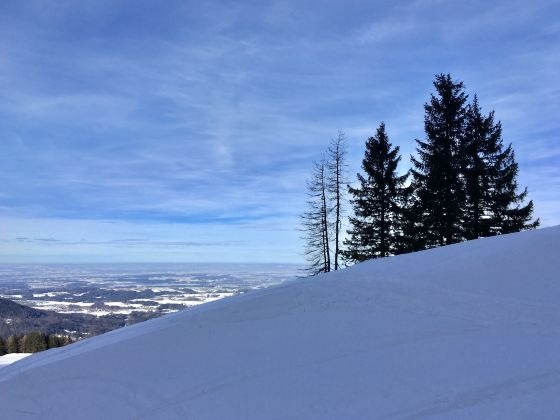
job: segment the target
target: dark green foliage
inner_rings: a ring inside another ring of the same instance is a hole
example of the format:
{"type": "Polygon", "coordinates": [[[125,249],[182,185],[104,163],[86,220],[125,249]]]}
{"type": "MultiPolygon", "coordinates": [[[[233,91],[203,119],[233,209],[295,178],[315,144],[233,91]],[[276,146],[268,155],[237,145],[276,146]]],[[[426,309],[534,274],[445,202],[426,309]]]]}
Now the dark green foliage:
{"type": "Polygon", "coordinates": [[[24,353],[32,353],[42,351],[47,349],[47,337],[39,332],[35,331],[36,332],[31,332],[23,336],[20,342],[20,351],[24,353]]]}
{"type": "Polygon", "coordinates": [[[492,179],[493,192],[491,211],[491,234],[504,234],[517,232],[538,227],[540,223],[538,219],[532,223],[531,221],[533,214],[533,203],[531,199],[526,205],[522,205],[526,199],[528,192],[526,187],[521,193],[517,193],[518,186],[517,183],[518,165],[515,159],[514,152],[510,144],[506,150],[499,154],[492,179]]]}
{"type": "Polygon", "coordinates": [[[494,113],[492,112],[487,116],[483,116],[479,105],[477,96],[475,94],[473,102],[469,107],[467,114],[465,133],[462,144],[462,169],[465,185],[464,222],[463,235],[468,240],[492,235],[491,223],[491,216],[493,196],[492,191],[492,180],[495,173],[498,157],[502,147],[500,122],[494,124],[494,113]]]}
{"type": "Polygon", "coordinates": [[[62,340],[57,336],[52,335],[47,338],[47,347],[50,348],[57,348],[62,346],[62,340]]]}
{"type": "MultiPolygon", "coordinates": [[[[475,95],[472,104],[468,104],[463,82],[453,80],[450,74],[438,74],[434,81],[435,92],[424,106],[424,125],[426,136],[424,140],[416,140],[418,157],[412,157],[412,183],[405,187],[408,174],[403,176],[396,175],[400,159],[398,147],[393,148],[387,137],[384,124],[380,125],[375,136],[367,140],[365,156],[362,163],[364,174],[357,174],[359,186],[355,188],[349,187],[354,213],[350,218],[349,236],[344,242],[346,249],[340,252],[345,261],[350,263],[407,252],[411,252],[477,238],[536,228],[540,220],[532,222],[533,208],[532,200],[525,204],[528,190],[517,193],[518,167],[511,144],[504,149],[501,123],[494,121],[494,111],[484,116],[475,95]]],[[[330,242],[333,224],[330,220],[333,210],[336,215],[334,225],[335,247],[334,268],[338,268],[338,241],[340,225],[340,187],[340,181],[336,156],[339,149],[331,145],[328,160],[316,165],[313,180],[308,185],[309,192],[308,211],[302,217],[307,243],[306,250],[311,274],[331,271],[330,242]]],[[[342,148],[342,164],[345,152],[342,148]]]]}
{"type": "Polygon", "coordinates": [[[475,239],[500,234],[516,232],[537,227],[539,222],[530,222],[533,211],[533,205],[532,201],[522,206],[527,196],[527,189],[517,195],[517,183],[518,167],[511,144],[504,151],[502,137],[502,128],[500,122],[495,123],[493,110],[486,117],[482,114],[476,94],[473,103],[469,106],[465,131],[462,146],[462,171],[465,183],[465,195],[463,232],[465,239],[475,239]]]}
{"type": "MultiPolygon", "coordinates": [[[[73,342],[73,341],[69,336],[57,335],[46,335],[38,331],[33,331],[23,335],[13,335],[7,338],[5,348],[5,353],[31,353],[38,352],[52,348],[57,348],[73,342]]],[[[0,337],[0,342],[3,342],[1,338],[0,337]]]]}
{"type": "Polygon", "coordinates": [[[342,253],[347,262],[358,262],[373,258],[383,257],[399,253],[403,251],[402,231],[406,190],[403,186],[409,174],[398,176],[397,167],[401,158],[399,154],[399,148],[391,145],[385,130],[385,124],[381,123],[374,137],[370,137],[366,143],[365,157],[362,162],[363,175],[358,173],[359,186],[355,188],[349,187],[349,192],[352,197],[351,201],[354,211],[354,216],[350,218],[351,229],[348,231],[349,237],[345,242],[347,249],[342,253]]]}
{"type": "Polygon", "coordinates": [[[72,341],[70,337],[66,336],[52,335],[48,335],[47,338],[47,347],[48,349],[61,347],[65,345],[70,344],[72,341]]]}
{"type": "Polygon", "coordinates": [[[414,206],[421,215],[421,228],[419,234],[424,247],[431,247],[459,242],[462,238],[462,229],[464,190],[461,174],[461,163],[460,149],[465,127],[467,96],[464,91],[463,83],[453,81],[450,75],[438,74],[435,79],[436,95],[432,95],[430,102],[425,104],[425,127],[426,137],[425,141],[417,140],[418,158],[412,158],[413,167],[412,171],[416,202],[414,206]]]}
{"type": "Polygon", "coordinates": [[[0,356],[1,356],[7,353],[6,345],[3,339],[0,336],[0,356]]]}
{"type": "Polygon", "coordinates": [[[414,191],[412,185],[403,190],[406,203],[402,210],[402,222],[401,226],[402,230],[402,235],[399,242],[399,253],[404,253],[420,251],[425,249],[425,242],[423,232],[423,225],[422,214],[419,203],[414,196],[414,191]]]}
{"type": "Polygon", "coordinates": [[[435,93],[425,105],[425,140],[416,140],[418,157],[412,157],[412,184],[404,188],[406,177],[398,177],[395,170],[399,161],[398,148],[392,149],[382,124],[375,137],[368,139],[363,167],[366,176],[358,175],[360,187],[348,189],[353,197],[354,216],[350,218],[351,227],[343,255],[349,263],[406,252],[411,252],[472,239],[536,228],[540,220],[532,221],[533,201],[527,201],[527,188],[518,194],[517,176],[519,170],[511,144],[504,148],[501,123],[494,120],[494,111],[484,116],[475,94],[472,104],[467,104],[467,95],[462,82],[454,81],[449,74],[438,74],[434,81],[435,93]]]}

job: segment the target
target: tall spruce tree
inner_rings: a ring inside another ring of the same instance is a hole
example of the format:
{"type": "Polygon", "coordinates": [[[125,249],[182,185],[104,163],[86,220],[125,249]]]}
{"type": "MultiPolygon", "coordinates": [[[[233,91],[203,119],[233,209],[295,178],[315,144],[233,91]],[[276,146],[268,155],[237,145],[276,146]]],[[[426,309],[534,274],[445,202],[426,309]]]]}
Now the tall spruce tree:
{"type": "Polygon", "coordinates": [[[307,184],[308,193],[307,210],[301,217],[305,243],[305,256],[308,262],[307,272],[311,275],[315,275],[324,272],[329,272],[331,269],[330,248],[329,235],[331,228],[329,220],[330,210],[328,199],[327,168],[327,164],[325,158],[319,161],[314,163],[313,171],[311,179],[307,184]]]}
{"type": "Polygon", "coordinates": [[[4,341],[1,336],[0,339],[0,356],[1,356],[7,353],[6,345],[5,345],[4,341]]]}
{"type": "Polygon", "coordinates": [[[463,83],[454,81],[449,74],[440,74],[435,77],[434,84],[436,95],[432,94],[430,102],[425,104],[425,129],[426,137],[425,141],[417,140],[418,159],[412,156],[412,165],[413,183],[417,200],[416,209],[421,214],[419,234],[423,243],[419,247],[430,247],[454,243],[463,239],[462,229],[464,189],[461,173],[461,165],[460,148],[465,126],[467,96],[464,91],[463,83]]]}
{"type": "Polygon", "coordinates": [[[354,216],[350,218],[351,229],[347,231],[349,236],[345,242],[347,248],[343,253],[344,259],[349,262],[358,262],[373,258],[383,257],[401,252],[400,243],[404,187],[408,174],[400,176],[396,173],[400,158],[399,153],[399,147],[393,147],[389,141],[384,123],[381,123],[376,132],[375,136],[368,139],[366,143],[365,157],[362,162],[362,168],[365,175],[357,174],[359,184],[357,188],[349,187],[349,192],[352,197],[350,201],[354,210],[354,216]]]}
{"type": "Polygon", "coordinates": [[[472,103],[468,108],[466,122],[461,151],[462,167],[465,189],[463,232],[465,239],[469,240],[492,235],[491,224],[493,196],[492,192],[492,179],[495,172],[495,166],[502,148],[501,133],[501,123],[494,123],[494,112],[490,112],[488,116],[484,116],[479,105],[477,96],[475,95],[472,103]]]}

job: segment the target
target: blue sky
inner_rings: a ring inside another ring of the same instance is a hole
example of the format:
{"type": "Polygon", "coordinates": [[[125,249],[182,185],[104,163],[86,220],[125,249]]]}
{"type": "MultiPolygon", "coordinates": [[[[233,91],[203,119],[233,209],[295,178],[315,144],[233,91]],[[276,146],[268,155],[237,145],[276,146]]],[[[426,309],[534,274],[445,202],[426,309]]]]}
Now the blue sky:
{"type": "Polygon", "coordinates": [[[520,185],[527,186],[543,226],[560,224],[560,4],[556,1],[339,1],[201,2],[179,1],[3,1],[0,8],[0,262],[172,261],[177,262],[302,262],[299,217],[304,207],[305,181],[312,163],[341,128],[349,140],[351,175],[358,171],[365,140],[383,120],[393,143],[400,145],[406,170],[415,139],[423,136],[423,104],[431,94],[433,74],[447,71],[464,82],[470,94],[477,93],[484,110],[494,109],[503,124],[505,142],[513,142],[520,165],[520,185]]]}

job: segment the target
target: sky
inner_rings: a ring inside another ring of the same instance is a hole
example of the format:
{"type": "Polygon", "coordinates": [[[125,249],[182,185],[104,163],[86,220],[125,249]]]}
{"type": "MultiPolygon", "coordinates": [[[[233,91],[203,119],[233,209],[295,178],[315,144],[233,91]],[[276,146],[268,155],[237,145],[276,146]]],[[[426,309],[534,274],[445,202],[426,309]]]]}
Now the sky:
{"type": "Polygon", "coordinates": [[[303,262],[299,216],[305,208],[305,183],[313,163],[341,129],[348,139],[350,180],[359,169],[366,139],[383,120],[392,143],[401,147],[403,172],[408,169],[416,138],[423,138],[423,106],[433,89],[432,80],[436,73],[447,73],[464,82],[469,95],[477,93],[484,112],[494,109],[504,128],[504,142],[513,144],[520,167],[519,186],[527,186],[542,226],[560,225],[560,3],[556,1],[266,1],[35,1],[3,0],[0,5],[0,262],[303,262]]]}

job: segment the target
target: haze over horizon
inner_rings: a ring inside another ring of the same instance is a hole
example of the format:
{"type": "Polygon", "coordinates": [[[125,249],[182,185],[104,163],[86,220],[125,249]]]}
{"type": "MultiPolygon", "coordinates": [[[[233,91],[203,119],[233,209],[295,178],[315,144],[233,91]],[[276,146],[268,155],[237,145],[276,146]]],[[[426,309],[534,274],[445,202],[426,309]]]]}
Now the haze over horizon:
{"type": "Polygon", "coordinates": [[[455,3],[438,0],[356,2],[202,2],[101,1],[95,3],[8,1],[0,6],[0,262],[302,262],[299,217],[305,205],[305,185],[312,164],[339,129],[347,133],[351,181],[358,172],[365,141],[384,120],[391,142],[401,147],[404,172],[415,149],[414,138],[423,138],[423,105],[431,95],[433,75],[444,71],[465,82],[467,93],[477,93],[484,112],[494,109],[503,126],[505,144],[512,141],[520,167],[519,187],[527,186],[542,227],[560,224],[560,84],[557,73],[560,66],[560,3],[552,1],[455,3]]]}

